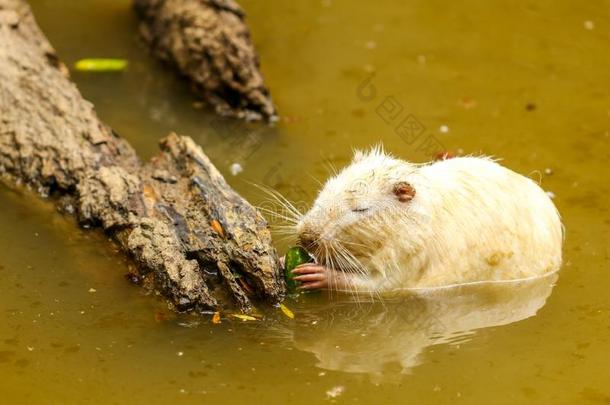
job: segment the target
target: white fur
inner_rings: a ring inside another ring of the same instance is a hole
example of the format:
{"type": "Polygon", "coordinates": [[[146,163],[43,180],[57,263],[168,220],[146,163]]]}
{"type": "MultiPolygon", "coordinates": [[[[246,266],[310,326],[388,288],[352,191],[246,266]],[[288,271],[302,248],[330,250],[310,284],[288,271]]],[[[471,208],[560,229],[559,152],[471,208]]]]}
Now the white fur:
{"type": "Polygon", "coordinates": [[[488,158],[460,157],[422,165],[415,165],[389,156],[379,147],[368,153],[356,152],[353,163],[335,177],[328,180],[311,209],[297,224],[297,233],[308,232],[317,235],[321,247],[316,254],[319,260],[330,267],[348,272],[352,290],[383,292],[400,288],[431,287],[479,281],[520,279],[556,271],[561,266],[562,226],[558,212],[545,192],[531,180],[505,168],[488,158]],[[392,192],[394,184],[406,181],[417,190],[413,200],[401,203],[392,192]],[[346,251],[343,255],[337,254],[337,249],[346,251]]]}

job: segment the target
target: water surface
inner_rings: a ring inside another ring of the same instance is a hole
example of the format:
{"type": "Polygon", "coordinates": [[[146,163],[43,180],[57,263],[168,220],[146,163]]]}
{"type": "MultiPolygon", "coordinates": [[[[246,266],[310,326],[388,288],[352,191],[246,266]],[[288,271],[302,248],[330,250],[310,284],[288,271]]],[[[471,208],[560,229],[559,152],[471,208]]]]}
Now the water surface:
{"type": "MultiPolygon", "coordinates": [[[[262,322],[226,321],[214,326],[207,318],[171,315],[160,299],[146,295],[123,279],[129,265],[98,232],[78,230],[71,219],[57,215],[52,205],[24,192],[0,188],[0,276],[2,323],[0,327],[0,390],[6,403],[226,403],[313,404],[331,401],[385,404],[404,403],[609,403],[608,364],[610,360],[609,185],[606,174],[610,157],[610,78],[607,59],[610,49],[609,2],[482,2],[393,1],[355,2],[346,0],[242,1],[262,62],[262,68],[283,119],[274,128],[225,120],[195,109],[186,84],[149,56],[138,41],[134,18],[127,0],[31,0],[35,15],[63,60],[70,64],[81,57],[124,57],[130,60],[130,70],[120,75],[72,74],[75,82],[107,123],[129,140],[145,159],[156,152],[158,139],[171,131],[193,136],[236,189],[255,204],[263,204],[265,199],[249,182],[270,185],[302,205],[310,203],[331,165],[340,166],[348,162],[352,149],[382,142],[391,153],[421,163],[439,148],[498,157],[510,168],[541,181],[544,188],[553,193],[566,227],[565,264],[553,289],[551,280],[532,285],[492,288],[460,295],[413,297],[387,304],[330,302],[318,296],[290,304],[296,315],[294,321],[275,313],[262,322]],[[240,163],[245,171],[234,177],[228,172],[232,163],[240,163]]],[[[282,252],[290,241],[276,242],[282,252]]]]}

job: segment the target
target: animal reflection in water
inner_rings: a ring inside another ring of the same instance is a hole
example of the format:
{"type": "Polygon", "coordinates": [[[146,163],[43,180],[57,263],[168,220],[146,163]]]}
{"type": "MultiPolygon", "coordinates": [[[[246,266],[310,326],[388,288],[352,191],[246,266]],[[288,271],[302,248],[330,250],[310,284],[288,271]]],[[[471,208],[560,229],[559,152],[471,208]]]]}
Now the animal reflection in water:
{"type": "Polygon", "coordinates": [[[557,277],[557,272],[529,279],[495,282],[486,282],[432,289],[412,290],[382,302],[361,303],[332,301],[316,306],[305,302],[290,336],[297,349],[315,354],[320,368],[353,373],[364,373],[386,377],[398,368],[403,374],[422,362],[422,352],[428,347],[444,343],[458,343],[478,329],[509,324],[535,315],[550,295],[557,277]]]}

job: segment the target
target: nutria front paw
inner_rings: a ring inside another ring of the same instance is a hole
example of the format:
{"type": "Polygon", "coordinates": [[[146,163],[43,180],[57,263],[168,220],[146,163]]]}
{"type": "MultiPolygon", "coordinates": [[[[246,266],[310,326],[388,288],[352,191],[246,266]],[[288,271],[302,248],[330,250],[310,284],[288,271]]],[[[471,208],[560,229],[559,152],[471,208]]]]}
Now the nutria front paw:
{"type": "Polygon", "coordinates": [[[307,290],[324,289],[328,288],[331,270],[322,265],[314,263],[305,263],[295,268],[292,273],[296,275],[295,280],[302,284],[298,287],[303,290],[307,290]]]}

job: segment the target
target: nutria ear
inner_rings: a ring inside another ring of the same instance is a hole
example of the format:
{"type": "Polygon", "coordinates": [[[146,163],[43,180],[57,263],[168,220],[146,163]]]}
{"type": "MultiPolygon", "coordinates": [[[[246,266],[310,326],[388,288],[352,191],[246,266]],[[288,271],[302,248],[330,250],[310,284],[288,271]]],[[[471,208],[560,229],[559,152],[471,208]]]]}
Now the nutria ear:
{"type": "Polygon", "coordinates": [[[416,190],[410,183],[403,181],[396,183],[393,187],[393,192],[394,194],[400,202],[406,202],[410,201],[414,198],[416,194],[416,190]]]}

